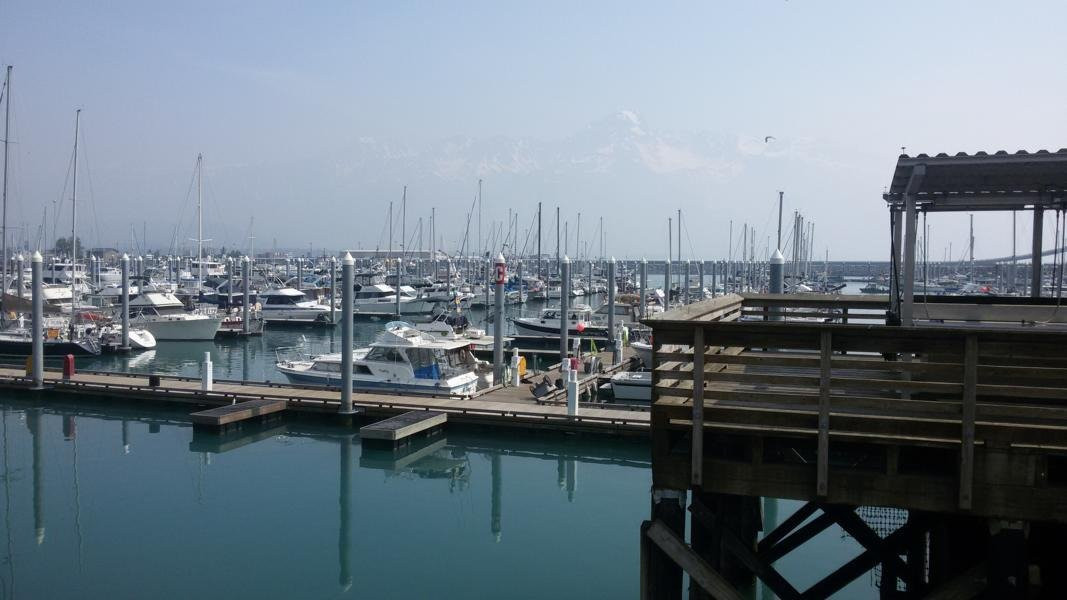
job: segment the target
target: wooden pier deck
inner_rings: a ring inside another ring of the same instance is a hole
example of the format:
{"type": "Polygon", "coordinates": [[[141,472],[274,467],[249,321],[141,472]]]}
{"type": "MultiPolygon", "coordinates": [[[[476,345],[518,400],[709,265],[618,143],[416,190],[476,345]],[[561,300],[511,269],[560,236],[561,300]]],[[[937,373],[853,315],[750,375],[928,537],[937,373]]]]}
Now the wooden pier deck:
{"type": "MultiPolygon", "coordinates": [[[[624,435],[648,435],[650,419],[648,412],[612,408],[604,404],[581,405],[575,415],[568,415],[566,406],[538,405],[525,383],[519,387],[499,387],[473,398],[418,396],[384,393],[353,393],[353,404],[369,416],[391,416],[413,410],[432,410],[447,413],[449,422],[497,427],[516,427],[624,435]]],[[[150,374],[79,372],[67,381],[58,370],[45,369],[45,393],[57,392],[170,403],[217,406],[256,400],[284,400],[288,410],[324,413],[337,412],[340,407],[340,390],[323,387],[273,383],[215,380],[212,392],[202,391],[198,378],[158,375],[158,385],[151,385],[150,374]]],[[[0,387],[11,389],[29,389],[30,383],[23,368],[0,367],[0,387]]]]}
{"type": "Polygon", "coordinates": [[[886,581],[903,582],[912,598],[940,589],[963,589],[977,568],[983,577],[994,573],[984,565],[1010,565],[1025,572],[1041,561],[1058,561],[1059,568],[1042,568],[1042,578],[1060,577],[1064,552],[1042,545],[1067,527],[1067,419],[1067,333],[1058,322],[1025,323],[1027,315],[1048,315],[1046,306],[936,301],[923,308],[939,318],[907,327],[884,324],[887,299],[801,294],[785,296],[734,294],[668,311],[645,321],[654,331],[652,430],[653,518],[642,527],[644,591],[651,597],[678,598],[682,568],[707,591],[724,598],[725,581],[744,582],[755,575],[781,598],[825,598],[879,563],[886,581]],[[863,553],[806,590],[797,590],[775,568],[776,561],[831,525],[838,525],[863,547],[863,553]],[[791,498],[808,504],[756,544],[759,498],[791,498]],[[907,523],[889,536],[879,537],[856,513],[859,506],[907,510],[907,523]],[[685,540],[685,512],[690,514],[689,544],[685,540]]]}

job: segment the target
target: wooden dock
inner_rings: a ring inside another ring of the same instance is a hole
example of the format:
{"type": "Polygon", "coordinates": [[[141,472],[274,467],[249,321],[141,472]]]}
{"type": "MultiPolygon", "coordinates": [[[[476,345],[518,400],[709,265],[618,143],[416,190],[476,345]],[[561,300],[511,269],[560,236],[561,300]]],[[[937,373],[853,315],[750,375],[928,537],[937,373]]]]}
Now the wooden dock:
{"type": "Polygon", "coordinates": [[[263,399],[253,399],[191,413],[190,417],[194,425],[219,428],[251,419],[260,418],[286,410],[287,402],[283,400],[263,399]]]}
{"type": "Polygon", "coordinates": [[[444,425],[447,420],[447,413],[439,411],[421,410],[413,410],[372,424],[361,427],[359,431],[361,440],[365,441],[370,440],[390,443],[394,446],[417,434],[430,434],[444,425]]]}
{"type": "MultiPolygon", "coordinates": [[[[484,394],[473,398],[410,396],[382,392],[353,394],[353,405],[369,417],[390,416],[414,410],[432,410],[447,413],[449,422],[492,427],[514,427],[622,435],[648,435],[650,419],[648,413],[603,404],[582,404],[575,415],[568,415],[566,406],[538,405],[525,384],[519,387],[496,387],[484,394]]],[[[89,395],[97,397],[212,406],[228,405],[254,400],[285,401],[287,410],[298,412],[337,413],[340,407],[340,390],[322,387],[275,383],[215,380],[212,392],[202,391],[197,378],[175,376],[82,371],[65,380],[59,370],[45,369],[45,394],[57,393],[89,395]]],[[[0,367],[0,387],[11,389],[28,389],[31,384],[22,367],[0,367]]]]}

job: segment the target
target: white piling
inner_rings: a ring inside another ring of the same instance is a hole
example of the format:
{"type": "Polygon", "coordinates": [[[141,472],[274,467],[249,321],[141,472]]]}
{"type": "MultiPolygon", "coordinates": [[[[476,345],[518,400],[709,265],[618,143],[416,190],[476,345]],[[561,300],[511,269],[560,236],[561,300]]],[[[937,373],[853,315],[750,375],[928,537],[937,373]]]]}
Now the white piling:
{"type": "Polygon", "coordinates": [[[122,287],[121,292],[121,343],[120,350],[127,351],[130,349],[129,338],[130,325],[129,318],[129,259],[128,255],[124,254],[121,259],[121,283],[122,287]]]}
{"type": "MultiPolygon", "coordinates": [[[[342,339],[341,382],[341,397],[340,414],[353,414],[352,385],[353,341],[353,306],[354,284],[354,260],[350,253],[346,253],[342,260],[342,339]]],[[[399,296],[399,284],[396,291],[399,296]]]]}
{"type": "Polygon", "coordinates": [[[519,368],[521,359],[517,348],[513,348],[511,360],[512,386],[517,387],[521,384],[521,376],[519,368]]]}
{"type": "Polygon", "coordinates": [[[32,367],[33,389],[42,389],[44,380],[43,349],[43,259],[40,253],[35,251],[31,259],[32,313],[31,335],[32,339],[32,367]]]}
{"type": "Polygon", "coordinates": [[[575,416],[577,412],[579,388],[578,381],[578,375],[577,371],[572,370],[567,372],[568,378],[566,379],[567,401],[567,410],[569,416],[575,416]]]}
{"type": "Polygon", "coordinates": [[[210,352],[205,352],[202,365],[201,382],[201,390],[209,392],[213,390],[213,366],[210,352]]]}

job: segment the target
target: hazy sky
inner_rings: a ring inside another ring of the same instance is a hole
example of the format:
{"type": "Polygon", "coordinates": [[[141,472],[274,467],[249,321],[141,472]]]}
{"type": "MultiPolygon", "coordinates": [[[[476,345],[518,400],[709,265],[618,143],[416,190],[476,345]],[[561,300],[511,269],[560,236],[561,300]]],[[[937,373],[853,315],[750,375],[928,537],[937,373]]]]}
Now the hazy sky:
{"type": "MultiPolygon", "coordinates": [[[[74,108],[83,108],[82,215],[79,226],[89,244],[130,244],[132,227],[156,249],[192,237],[189,186],[197,152],[205,153],[206,236],[229,245],[244,245],[253,213],[258,246],[372,248],[380,244],[387,203],[409,184],[409,229],[435,205],[446,250],[455,250],[479,176],[486,181],[485,223],[504,219],[513,208],[524,232],[538,201],[561,206],[572,227],[580,209],[586,224],[604,216],[610,252],[622,256],[666,254],[666,218],[682,207],[689,232],[684,251],[712,259],[726,255],[729,221],[752,223],[765,241],[778,189],[787,190],[787,213],[798,208],[817,224],[816,251],[840,258],[885,258],[888,235],[886,211],[880,197],[902,145],[910,153],[1067,148],[1067,63],[1062,34],[1067,2],[852,2],[779,1],[671,3],[575,2],[60,2],[25,0],[0,3],[0,62],[14,65],[10,220],[35,244],[45,209],[64,196],[73,135],[74,108]],[[591,170],[584,159],[586,146],[601,159],[629,150],[642,160],[591,170]],[[637,126],[615,130],[621,110],[638,116],[637,126]],[[774,146],[760,147],[764,135],[775,135],[774,146]],[[643,137],[619,141],[618,130],[643,137]]],[[[978,255],[1010,253],[1010,216],[977,216],[978,255]]],[[[932,254],[939,258],[951,240],[957,255],[966,238],[966,215],[932,218],[932,254]]],[[[60,232],[69,229],[69,206],[65,205],[60,232]]],[[[1019,235],[1029,236],[1029,219],[1023,218],[1019,235]]]]}

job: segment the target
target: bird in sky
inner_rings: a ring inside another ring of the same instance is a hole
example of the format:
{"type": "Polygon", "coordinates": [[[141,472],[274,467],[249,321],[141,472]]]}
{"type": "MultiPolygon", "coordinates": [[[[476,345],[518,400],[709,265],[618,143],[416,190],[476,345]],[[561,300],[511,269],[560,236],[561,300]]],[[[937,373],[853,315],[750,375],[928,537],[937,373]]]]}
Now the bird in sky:
{"type": "Polygon", "coordinates": [[[771,140],[775,140],[776,138],[773,136],[765,136],[765,143],[769,143],[771,140]]]}

